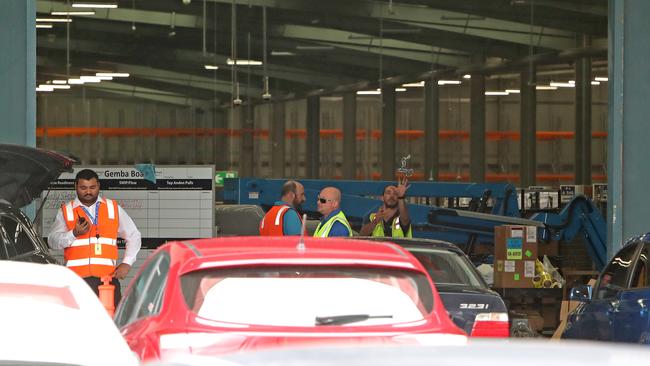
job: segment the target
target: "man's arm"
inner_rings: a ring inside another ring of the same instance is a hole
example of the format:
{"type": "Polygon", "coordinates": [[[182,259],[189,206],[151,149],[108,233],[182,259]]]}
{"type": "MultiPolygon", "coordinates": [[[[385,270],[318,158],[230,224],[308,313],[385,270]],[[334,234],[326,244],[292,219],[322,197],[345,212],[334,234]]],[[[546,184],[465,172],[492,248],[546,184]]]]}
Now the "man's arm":
{"type": "Polygon", "coordinates": [[[369,218],[372,212],[368,213],[364,216],[364,223],[361,228],[359,234],[362,236],[370,236],[372,233],[376,225],[382,220],[383,216],[380,213],[381,209],[380,207],[380,211],[377,212],[372,222],[369,218]]]}
{"type": "Polygon", "coordinates": [[[119,218],[118,237],[124,238],[126,245],[124,256],[122,262],[132,266],[135,261],[138,253],[141,247],[141,234],[133,221],[122,207],[118,205],[119,213],[119,218]]]}
{"type": "Polygon", "coordinates": [[[410,224],[410,218],[407,206],[405,202],[406,192],[410,186],[408,183],[408,177],[404,177],[398,180],[398,184],[396,188],[396,191],[398,195],[398,205],[400,225],[408,228],[410,224]]]}
{"type": "Polygon", "coordinates": [[[284,215],[283,222],[283,231],[284,235],[301,235],[302,223],[296,210],[294,209],[288,209],[284,215]]]}
{"type": "Polygon", "coordinates": [[[73,234],[73,230],[68,230],[67,226],[63,217],[62,209],[59,209],[55,217],[52,229],[48,237],[48,246],[52,249],[63,249],[70,246],[75,239],[75,235],[73,234]]]}

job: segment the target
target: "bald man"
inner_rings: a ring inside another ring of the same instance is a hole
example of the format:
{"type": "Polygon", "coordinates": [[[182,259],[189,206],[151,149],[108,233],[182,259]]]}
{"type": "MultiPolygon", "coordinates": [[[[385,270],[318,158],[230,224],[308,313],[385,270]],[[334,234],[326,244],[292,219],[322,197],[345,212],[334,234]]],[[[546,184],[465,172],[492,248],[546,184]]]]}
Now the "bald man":
{"type": "Polygon", "coordinates": [[[305,200],[304,186],[297,181],[289,180],[283,184],[281,191],[281,200],[274,203],[274,205],[266,214],[260,223],[260,235],[265,236],[276,236],[301,235],[302,221],[298,211],[305,200]]]}
{"type": "Polygon", "coordinates": [[[346,217],[340,208],[341,196],[341,192],[337,188],[331,187],[325,187],[320,192],[317,202],[317,206],[318,210],[323,216],[314,234],[314,237],[325,237],[348,236],[352,236],[352,230],[346,217]]]}

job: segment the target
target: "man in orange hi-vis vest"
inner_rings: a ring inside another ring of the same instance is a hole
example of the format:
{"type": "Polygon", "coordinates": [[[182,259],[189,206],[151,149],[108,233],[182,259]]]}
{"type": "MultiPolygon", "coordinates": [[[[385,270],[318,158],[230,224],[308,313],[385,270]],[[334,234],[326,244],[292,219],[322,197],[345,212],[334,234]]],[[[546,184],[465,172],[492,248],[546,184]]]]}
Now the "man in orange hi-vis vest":
{"type": "Polygon", "coordinates": [[[103,198],[99,196],[100,185],[98,176],[94,170],[84,169],[77,173],[75,180],[76,199],[63,205],[56,216],[52,230],[48,237],[48,244],[53,249],[64,249],[65,265],[84,279],[97,294],[101,276],[111,275],[115,291],[115,306],[121,300],[121,290],[119,280],[125,278],[136,259],[137,254],[141,246],[141,234],[130,217],[114,200],[103,198]],[[127,244],[122,262],[117,266],[118,256],[117,237],[123,238],[127,244]]]}
{"type": "Polygon", "coordinates": [[[281,191],[281,200],[275,202],[273,206],[264,216],[260,223],[260,236],[277,236],[300,235],[302,227],[302,219],[298,211],[305,200],[304,186],[297,181],[289,180],[283,184],[281,191]]]}

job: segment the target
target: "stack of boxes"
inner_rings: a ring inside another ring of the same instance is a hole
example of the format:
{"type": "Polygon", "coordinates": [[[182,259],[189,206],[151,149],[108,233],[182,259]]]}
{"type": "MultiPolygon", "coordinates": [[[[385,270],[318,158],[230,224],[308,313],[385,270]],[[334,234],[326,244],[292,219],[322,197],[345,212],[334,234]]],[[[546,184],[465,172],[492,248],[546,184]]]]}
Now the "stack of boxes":
{"type": "Polygon", "coordinates": [[[538,256],[537,233],[537,228],[533,226],[504,225],[495,228],[495,242],[494,287],[501,288],[532,288],[535,274],[535,261],[538,256]]]}

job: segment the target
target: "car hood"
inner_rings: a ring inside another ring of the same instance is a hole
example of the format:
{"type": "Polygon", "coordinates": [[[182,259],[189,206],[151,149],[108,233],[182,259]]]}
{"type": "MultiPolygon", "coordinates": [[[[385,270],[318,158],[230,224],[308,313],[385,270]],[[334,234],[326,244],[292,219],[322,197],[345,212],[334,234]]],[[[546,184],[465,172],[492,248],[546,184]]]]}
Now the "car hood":
{"type": "Polygon", "coordinates": [[[22,207],[30,203],[48,187],[51,181],[57,179],[62,172],[72,172],[72,167],[76,160],[71,157],[56,152],[19,145],[0,144],[0,199],[8,202],[15,207],[22,207]]]}

